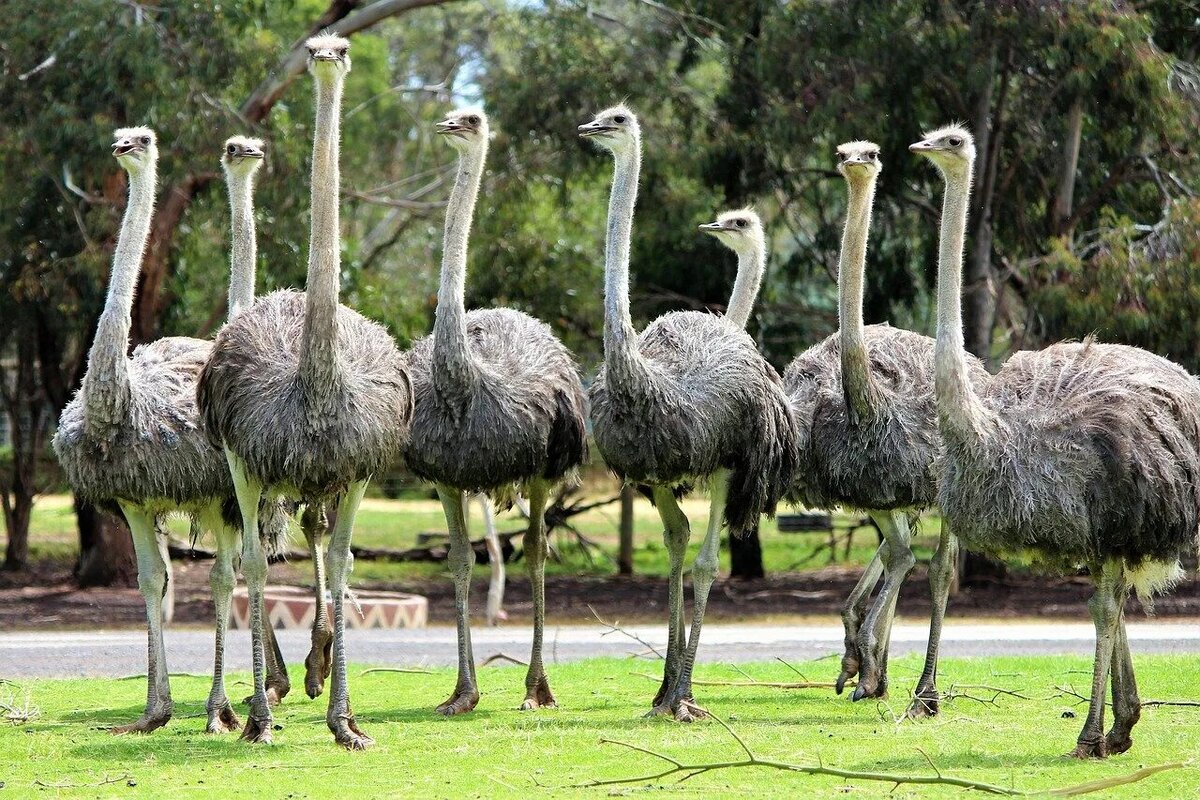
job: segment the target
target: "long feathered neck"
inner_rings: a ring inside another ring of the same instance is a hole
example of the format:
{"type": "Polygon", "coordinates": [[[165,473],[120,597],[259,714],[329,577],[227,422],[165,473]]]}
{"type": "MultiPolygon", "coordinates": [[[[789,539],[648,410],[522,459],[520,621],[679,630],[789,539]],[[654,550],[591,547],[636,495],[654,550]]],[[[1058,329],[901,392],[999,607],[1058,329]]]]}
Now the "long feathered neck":
{"type": "Polygon", "coordinates": [[[310,396],[329,396],[339,376],[337,344],[338,331],[337,324],[340,284],[339,211],[339,121],[343,76],[336,74],[332,76],[318,76],[316,80],[316,112],[311,179],[311,230],[306,292],[306,309],[300,367],[300,375],[310,396]]]}
{"type": "Polygon", "coordinates": [[[636,337],[631,318],[629,299],[629,269],[632,223],[637,194],[640,165],[640,140],[635,139],[631,147],[614,152],[615,168],[608,209],[606,242],[604,347],[606,368],[610,381],[618,386],[627,383],[638,374],[641,360],[636,349],[636,337]]]}
{"type": "Polygon", "coordinates": [[[227,308],[228,318],[232,319],[237,313],[253,304],[255,295],[256,257],[256,237],[253,207],[253,175],[248,172],[235,172],[231,170],[226,174],[230,203],[232,236],[231,253],[231,271],[227,308]]]}
{"type": "Polygon", "coordinates": [[[765,239],[758,242],[752,247],[746,247],[738,250],[738,269],[725,318],[740,328],[746,327],[760,289],[765,267],[765,239]]]}
{"type": "Polygon", "coordinates": [[[85,428],[90,434],[102,436],[128,417],[131,394],[128,353],[132,306],[143,256],[148,239],[154,206],[156,186],[156,162],[152,157],[139,169],[131,170],[129,196],[116,247],[105,306],[100,318],[96,336],[89,354],[88,366],[82,387],[85,403],[85,428]]]}
{"type": "Polygon", "coordinates": [[[942,216],[938,263],[937,326],[935,350],[935,390],[939,419],[945,432],[952,432],[960,436],[982,436],[986,414],[969,380],[962,328],[961,295],[963,252],[970,194],[971,175],[969,167],[964,174],[945,174],[945,192],[942,216]]]}
{"type": "Polygon", "coordinates": [[[434,331],[432,376],[435,388],[441,393],[470,385],[474,381],[476,373],[468,348],[465,315],[465,286],[468,240],[486,158],[487,142],[483,141],[476,145],[465,147],[460,152],[456,179],[449,198],[445,225],[443,254],[434,331]]]}
{"type": "Polygon", "coordinates": [[[873,177],[865,180],[855,179],[848,180],[848,206],[839,261],[839,338],[843,393],[852,419],[859,420],[870,418],[878,406],[865,343],[865,330],[863,318],[863,305],[866,253],[876,182],[873,177]]]}

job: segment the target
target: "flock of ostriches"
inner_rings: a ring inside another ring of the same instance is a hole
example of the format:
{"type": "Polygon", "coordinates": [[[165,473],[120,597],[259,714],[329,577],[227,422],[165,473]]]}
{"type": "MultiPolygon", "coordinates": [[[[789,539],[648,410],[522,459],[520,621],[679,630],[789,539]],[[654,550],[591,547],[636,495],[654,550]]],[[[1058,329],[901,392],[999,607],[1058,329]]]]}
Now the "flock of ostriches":
{"type": "MultiPolygon", "coordinates": [[[[233,239],[228,323],[213,341],[168,337],[127,352],[132,301],[153,211],[157,155],[155,133],[145,128],[118,129],[112,151],[129,176],[129,194],[104,307],[81,390],[63,412],[53,445],[77,493],[124,515],[132,533],[149,626],[147,703],[143,717],[115,732],[153,731],[173,714],[160,620],[167,570],[161,518],[181,510],[215,536],[216,654],[206,725],[215,733],[239,726],[223,681],[224,636],[238,566],[250,593],[254,686],[243,737],[260,743],[272,739],[272,706],[287,689],[286,671],[262,606],[269,550],[288,523],[288,501],[304,506],[300,522],[313,556],[318,596],[344,597],[356,511],[371,477],[402,455],[411,470],[435,484],[447,518],[458,625],[458,679],[438,713],[470,713],[479,698],[469,622],[469,583],[474,559],[463,506],[472,494],[530,501],[524,552],[532,582],[534,629],[523,710],[555,705],[542,660],[546,543],[543,514],[549,493],[585,460],[588,405],[596,443],[608,466],[624,479],[647,487],[662,519],[670,559],[668,651],[653,711],[686,722],[704,713],[693,699],[691,679],[723,525],[738,536],[782,501],[865,509],[885,538],[844,608],[845,648],[837,689],[856,676],[854,699],[885,695],[888,642],[900,587],[913,566],[910,523],[923,508],[938,507],[945,523],[929,572],[934,602],[927,657],[909,714],[937,714],[937,647],[958,540],[981,552],[1024,555],[1053,568],[1090,570],[1096,647],[1090,709],[1073,754],[1096,758],[1128,750],[1140,707],[1122,612],[1131,588],[1147,599],[1180,576],[1179,556],[1196,543],[1200,508],[1200,383],[1176,364],[1140,349],[1085,341],[1018,353],[994,376],[964,350],[959,313],[962,255],[975,150],[970,134],[956,125],[935,131],[909,148],[936,166],[945,184],[939,255],[936,338],[862,321],[864,263],[874,192],[881,167],[877,145],[856,141],[837,148],[850,199],[839,266],[840,331],[796,358],[780,378],[743,330],[758,291],[765,259],[765,233],[752,210],[729,211],[701,228],[737,253],[738,271],[727,315],[674,311],[636,332],[629,310],[629,253],[641,155],[639,121],[624,105],[602,111],[578,132],[613,155],[615,165],[606,230],[604,362],[586,394],[573,357],[545,324],[513,309],[464,310],[467,241],[490,138],[486,116],[476,109],[453,111],[436,128],[458,152],[457,176],[448,203],[436,319],[432,334],[402,353],[383,327],[339,303],[339,121],[342,90],[350,65],[347,40],[321,35],[306,43],[317,93],[307,288],[254,298],[255,242],[252,189],[264,152],[258,140],[231,137],[222,156],[230,196],[233,239]],[[683,573],[690,526],[677,498],[696,482],[707,482],[713,507],[693,569],[694,614],[685,630],[683,573]],[[1105,698],[1111,681],[1113,724],[1104,732],[1105,698]]],[[[316,698],[331,674],[327,722],[338,743],[353,749],[371,744],[350,711],[342,602],[333,603],[332,629],[319,600],[305,687],[316,698]]]]}

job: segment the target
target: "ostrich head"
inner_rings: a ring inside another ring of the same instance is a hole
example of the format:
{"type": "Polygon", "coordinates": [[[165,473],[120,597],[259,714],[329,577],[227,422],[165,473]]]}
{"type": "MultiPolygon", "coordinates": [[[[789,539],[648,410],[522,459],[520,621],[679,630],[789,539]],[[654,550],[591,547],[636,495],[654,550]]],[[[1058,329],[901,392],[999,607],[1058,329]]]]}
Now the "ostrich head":
{"type": "Polygon", "coordinates": [[[591,122],[578,126],[580,136],[594,140],[603,147],[615,153],[636,148],[640,137],[640,128],[636,115],[622,103],[598,113],[591,122]]]}
{"type": "Polygon", "coordinates": [[[975,157],[975,147],[972,135],[962,125],[951,125],[925,134],[922,140],[910,145],[910,151],[926,157],[935,164],[945,179],[965,179],[969,181],[975,157]]]}
{"type": "Polygon", "coordinates": [[[222,164],[227,173],[231,175],[253,175],[261,165],[265,155],[261,139],[238,136],[233,136],[226,141],[222,157],[222,164]]]}
{"type": "Polygon", "coordinates": [[[848,182],[868,182],[877,178],[882,169],[882,165],[879,158],[880,148],[875,143],[867,141],[852,141],[837,146],[838,170],[848,182]]]}
{"type": "Polygon", "coordinates": [[[726,246],[738,253],[762,249],[764,245],[764,232],[760,218],[752,208],[747,208],[721,213],[715,222],[700,225],[699,229],[704,232],[713,235],[726,246]]]}
{"type": "Polygon", "coordinates": [[[157,159],[156,134],[150,128],[144,127],[118,128],[114,133],[114,139],[112,147],[113,154],[125,170],[132,173],[140,170],[157,159]]]}
{"type": "Polygon", "coordinates": [[[344,76],[351,68],[349,53],[350,42],[346,39],[332,34],[324,34],[309,38],[305,44],[308,51],[308,69],[317,77],[331,78],[338,75],[344,76]]]}
{"type": "Polygon", "coordinates": [[[450,144],[457,150],[461,152],[478,149],[486,145],[489,135],[488,116],[479,108],[467,108],[449,112],[444,119],[436,124],[436,132],[445,136],[450,144]]]}

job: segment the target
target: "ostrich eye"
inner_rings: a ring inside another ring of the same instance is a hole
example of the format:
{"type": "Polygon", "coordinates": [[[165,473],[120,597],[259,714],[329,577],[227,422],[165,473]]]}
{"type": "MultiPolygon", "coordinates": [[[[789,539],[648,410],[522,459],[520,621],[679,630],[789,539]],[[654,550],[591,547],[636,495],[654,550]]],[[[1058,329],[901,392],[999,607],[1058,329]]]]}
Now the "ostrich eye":
{"type": "Polygon", "coordinates": [[[952,147],[959,147],[962,143],[962,139],[956,136],[952,136],[947,139],[948,144],[952,147]]]}
{"type": "Polygon", "coordinates": [[[880,155],[876,152],[870,152],[868,155],[870,159],[870,160],[874,161],[878,159],[878,155],[880,155]]]}
{"type": "Polygon", "coordinates": [[[627,117],[623,115],[617,115],[613,118],[615,123],[619,124],[623,124],[627,121],[627,117]]]}
{"type": "Polygon", "coordinates": [[[472,115],[468,117],[468,123],[474,126],[480,124],[480,119],[477,115],[472,115]]]}
{"type": "Polygon", "coordinates": [[[234,145],[230,144],[227,148],[227,151],[229,155],[234,155],[236,150],[234,145]]]}
{"type": "Polygon", "coordinates": [[[150,137],[148,136],[143,136],[139,138],[142,145],[149,145],[150,143],[150,137]]]}
{"type": "Polygon", "coordinates": [[[347,52],[347,48],[340,48],[335,51],[339,58],[345,58],[347,52]]]}
{"type": "Polygon", "coordinates": [[[744,218],[740,218],[735,221],[735,225],[739,228],[746,228],[747,222],[744,218]]]}

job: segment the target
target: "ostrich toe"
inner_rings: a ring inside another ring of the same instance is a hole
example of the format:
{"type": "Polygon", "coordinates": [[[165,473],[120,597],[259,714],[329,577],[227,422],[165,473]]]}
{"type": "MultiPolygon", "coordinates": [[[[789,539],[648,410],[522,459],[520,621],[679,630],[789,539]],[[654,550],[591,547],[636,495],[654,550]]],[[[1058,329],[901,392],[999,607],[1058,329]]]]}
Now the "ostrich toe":
{"type": "Polygon", "coordinates": [[[1068,755],[1074,758],[1081,759],[1102,759],[1108,756],[1108,752],[1105,738],[1087,739],[1080,739],[1077,744],[1077,748],[1068,755]]]}
{"type": "Polygon", "coordinates": [[[330,675],[332,664],[332,647],[333,637],[331,632],[320,632],[314,631],[311,649],[305,660],[305,689],[308,696],[312,699],[319,697],[323,692],[324,684],[330,675]]]}
{"type": "Polygon", "coordinates": [[[448,700],[437,706],[436,712],[444,716],[453,716],[471,712],[476,706],[480,697],[479,692],[473,688],[466,689],[456,689],[455,693],[448,700]]]}
{"type": "Polygon", "coordinates": [[[226,733],[237,729],[241,724],[231,704],[227,701],[223,705],[208,709],[208,715],[206,732],[214,734],[226,733]]]}
{"type": "Polygon", "coordinates": [[[551,691],[546,676],[542,675],[535,685],[527,690],[527,694],[519,710],[523,711],[544,708],[553,708],[557,707],[556,701],[551,691]]]}
{"type": "Polygon", "coordinates": [[[918,688],[905,715],[909,719],[918,719],[936,716],[939,712],[940,695],[935,688],[918,688]]]}
{"type": "Polygon", "coordinates": [[[173,708],[169,702],[153,709],[148,709],[136,722],[109,728],[109,732],[113,735],[123,735],[131,733],[148,733],[163,726],[170,720],[173,708]]]}

